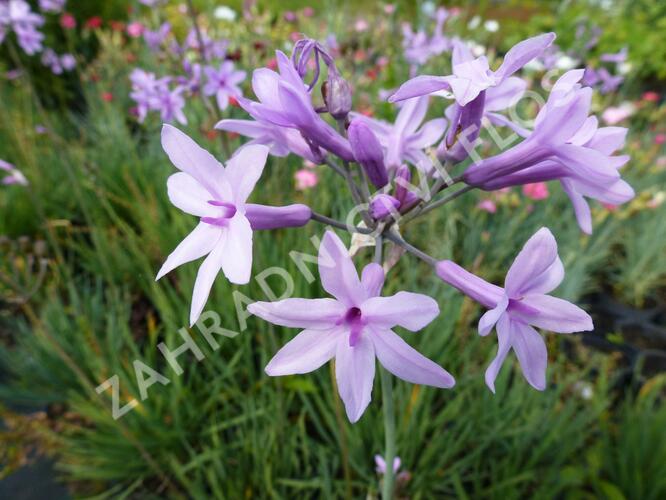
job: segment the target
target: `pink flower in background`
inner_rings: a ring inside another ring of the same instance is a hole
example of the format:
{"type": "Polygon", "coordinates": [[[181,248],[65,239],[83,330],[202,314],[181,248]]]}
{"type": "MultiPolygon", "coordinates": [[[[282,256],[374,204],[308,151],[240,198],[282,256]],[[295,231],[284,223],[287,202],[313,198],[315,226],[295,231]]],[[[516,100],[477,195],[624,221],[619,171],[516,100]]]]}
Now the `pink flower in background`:
{"type": "Polygon", "coordinates": [[[63,13],[60,19],[60,25],[65,29],[70,30],[75,28],[77,24],[76,20],[72,14],[68,13],[63,13]]]}
{"type": "Polygon", "coordinates": [[[12,164],[0,159],[0,171],[6,172],[7,174],[0,182],[4,185],[10,185],[15,184],[24,186],[28,186],[28,182],[24,175],[12,164]]]}
{"type": "Polygon", "coordinates": [[[335,233],[327,231],[320,245],[318,259],[320,277],[323,287],[333,298],[306,299],[293,298],[272,302],[256,302],[248,306],[249,312],[276,325],[304,329],[277,352],[265,368],[266,373],[272,377],[307,373],[316,370],[334,357],[338,391],[344,403],[348,418],[353,423],[359,420],[370,402],[375,373],[376,359],[390,372],[408,382],[449,389],[455,385],[455,380],[447,371],[414,349],[392,330],[398,325],[411,331],[419,331],[431,322],[439,313],[437,302],[425,295],[401,291],[389,297],[380,297],[385,277],[381,264],[372,263],[365,266],[360,279],[346,247],[335,233]]]}
{"type": "Polygon", "coordinates": [[[144,31],[144,25],[139,22],[135,21],[128,24],[126,28],[127,35],[131,37],[136,38],[141,37],[144,31]]]}
{"type": "Polygon", "coordinates": [[[294,175],[296,182],[296,189],[302,191],[313,187],[317,185],[318,181],[317,173],[309,169],[299,169],[294,175]]]}
{"type": "Polygon", "coordinates": [[[523,194],[529,198],[536,200],[542,200],[548,198],[549,194],[548,187],[545,182],[537,182],[535,183],[525,184],[522,189],[523,194]]]}
{"type": "Polygon", "coordinates": [[[395,4],[386,4],[383,9],[385,14],[390,15],[394,13],[396,9],[395,4]]]}
{"type": "Polygon", "coordinates": [[[656,102],[658,101],[660,97],[658,93],[653,91],[646,91],[642,96],[642,100],[649,102],[656,102]]]}
{"type": "Polygon", "coordinates": [[[620,106],[616,107],[610,107],[605,110],[602,114],[602,119],[610,125],[614,125],[626,119],[632,115],[635,111],[635,107],[632,103],[628,102],[623,102],[620,106]]]}
{"type": "Polygon", "coordinates": [[[666,143],[666,134],[662,133],[658,133],[660,134],[656,134],[654,140],[655,144],[660,145],[666,143]]]}
{"type": "Polygon", "coordinates": [[[312,7],[306,6],[308,7],[304,7],[302,11],[303,16],[308,18],[313,16],[314,14],[314,10],[312,7]]]}
{"type": "Polygon", "coordinates": [[[359,19],[355,22],[354,27],[357,32],[363,32],[367,30],[369,26],[368,22],[364,19],[359,19]]]}
{"type": "Polygon", "coordinates": [[[497,209],[496,203],[492,200],[488,199],[484,199],[477,204],[477,208],[493,214],[496,213],[497,209]]]}

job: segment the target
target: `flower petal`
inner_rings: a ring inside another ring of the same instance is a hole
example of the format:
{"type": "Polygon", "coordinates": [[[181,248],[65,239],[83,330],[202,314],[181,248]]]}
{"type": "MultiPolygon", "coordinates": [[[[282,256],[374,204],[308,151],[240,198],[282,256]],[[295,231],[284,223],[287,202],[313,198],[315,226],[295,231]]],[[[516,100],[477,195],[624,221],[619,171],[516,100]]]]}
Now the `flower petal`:
{"type": "Polygon", "coordinates": [[[408,139],[408,148],[414,148],[423,149],[431,146],[437,142],[441,138],[445,131],[447,126],[447,120],[443,118],[437,118],[424,123],[420,130],[410,137],[408,139]]]}
{"type": "Polygon", "coordinates": [[[557,244],[553,235],[547,228],[541,228],[528,240],[512,264],[506,276],[505,283],[505,288],[510,298],[519,298],[536,283],[538,283],[542,274],[548,270],[558,256],[557,253],[557,244]]]}
{"type": "Polygon", "coordinates": [[[344,316],[347,308],[335,299],[327,298],[314,299],[291,298],[273,302],[256,302],[248,306],[249,312],[273,324],[288,327],[296,327],[316,330],[328,329],[344,316]]]}
{"type": "Polygon", "coordinates": [[[506,78],[520,69],[533,59],[542,54],[544,50],[552,44],[556,37],[555,33],[547,33],[524,40],[515,45],[507,52],[501,65],[495,73],[498,78],[506,78]]]}
{"type": "Polygon", "coordinates": [[[226,256],[226,244],[225,237],[229,236],[227,231],[223,231],[223,235],[218,241],[215,247],[201,265],[198,271],[194,286],[190,314],[190,326],[194,325],[200,316],[207,301],[213,284],[222,266],[222,263],[226,256]]]}
{"type": "Polygon", "coordinates": [[[391,328],[397,325],[412,331],[418,331],[431,322],[439,313],[438,303],[432,298],[422,294],[407,292],[398,292],[397,294],[387,297],[371,297],[361,305],[362,317],[369,325],[385,328],[391,328]]]}
{"type": "Polygon", "coordinates": [[[493,393],[495,393],[495,381],[501,367],[511,347],[511,323],[508,315],[504,314],[498,319],[497,326],[498,350],[496,356],[486,370],[485,375],[485,380],[486,384],[493,393]]]}
{"type": "Polygon", "coordinates": [[[480,319],[478,326],[479,335],[486,336],[493,328],[501,316],[506,310],[509,302],[508,298],[505,294],[496,307],[487,311],[480,319]]]}
{"type": "Polygon", "coordinates": [[[591,317],[584,310],[572,303],[562,299],[542,294],[531,294],[526,296],[519,302],[527,307],[526,309],[518,308],[516,312],[511,311],[512,316],[520,317],[525,322],[536,327],[559,333],[571,333],[585,331],[592,331],[594,327],[591,317]]]}
{"type": "Polygon", "coordinates": [[[456,384],[453,376],[437,364],[421,354],[409,345],[397,334],[390,330],[373,329],[371,336],[377,358],[385,368],[396,376],[406,381],[416,384],[428,385],[440,388],[451,388],[456,384]]]}
{"type": "Polygon", "coordinates": [[[252,229],[249,221],[242,213],[238,213],[230,220],[227,231],[227,239],[224,251],[224,259],[222,262],[222,270],[229,281],[236,284],[245,284],[249,282],[251,271],[253,255],[252,254],[252,229]]]}
{"type": "Polygon", "coordinates": [[[448,90],[451,88],[447,78],[439,76],[420,75],[402,84],[398,90],[394,94],[390,96],[388,100],[393,103],[399,101],[431,94],[444,89],[448,90]]]}
{"type": "Polygon", "coordinates": [[[547,363],[547,351],[545,343],[542,337],[534,328],[519,321],[511,320],[511,343],[519,361],[523,373],[528,383],[538,390],[544,390],[546,386],[546,382],[545,378],[547,363]]]}
{"type": "Polygon", "coordinates": [[[331,359],[335,354],[337,345],[343,332],[339,326],[325,330],[304,330],[281,348],[270,361],[264,371],[270,376],[278,376],[308,373],[317,369],[331,359]]]}
{"type": "Polygon", "coordinates": [[[201,222],[195,228],[174,250],[167,258],[157,275],[156,280],[158,280],[167,273],[179,266],[185,263],[190,262],[210,253],[222,237],[223,230],[215,226],[201,222]]]}
{"type": "Polygon", "coordinates": [[[563,178],[560,182],[565,192],[569,198],[573,206],[576,218],[579,226],[582,231],[587,234],[592,234],[592,221],[591,212],[588,204],[584,197],[576,190],[574,182],[569,179],[563,178]]]}
{"type": "Polygon", "coordinates": [[[226,170],[227,179],[232,189],[234,198],[236,204],[244,204],[254,188],[263,171],[269,150],[267,146],[256,144],[242,146],[227,163],[226,170]]]}
{"type": "Polygon", "coordinates": [[[193,177],[202,186],[218,199],[228,199],[230,192],[224,180],[224,167],[209,152],[202,148],[188,136],[173,126],[164,123],[161,135],[162,146],[172,162],[177,168],[193,177]]]}
{"type": "Polygon", "coordinates": [[[370,263],[364,267],[361,277],[361,282],[366,291],[368,297],[378,297],[384,284],[385,274],[382,266],[376,263],[370,263]]]}
{"type": "Polygon", "coordinates": [[[348,418],[353,423],[358,421],[370,402],[375,372],[375,355],[373,343],[367,336],[362,334],[358,342],[352,348],[347,341],[337,342],[336,357],[336,379],[340,396],[344,403],[348,418]]]}
{"type": "Polygon", "coordinates": [[[214,196],[199,184],[197,180],[185,172],[177,172],[169,177],[167,181],[168,196],[172,204],[184,212],[193,215],[201,217],[214,215],[216,209],[206,202],[214,196]]]}
{"type": "Polygon", "coordinates": [[[527,82],[519,77],[510,77],[505,80],[495,87],[487,88],[484,110],[487,112],[500,111],[514,106],[522,97],[527,87],[527,82]]]}
{"type": "Polygon", "coordinates": [[[411,99],[405,101],[397,116],[392,133],[401,138],[405,136],[413,134],[422,122],[427,112],[429,97],[425,96],[411,99]]]}
{"type": "Polygon", "coordinates": [[[348,307],[358,306],[365,300],[366,295],[359,279],[358,274],[346,248],[338,236],[331,231],[327,231],[323,238],[319,249],[318,262],[320,276],[323,288],[330,294],[348,307]]]}

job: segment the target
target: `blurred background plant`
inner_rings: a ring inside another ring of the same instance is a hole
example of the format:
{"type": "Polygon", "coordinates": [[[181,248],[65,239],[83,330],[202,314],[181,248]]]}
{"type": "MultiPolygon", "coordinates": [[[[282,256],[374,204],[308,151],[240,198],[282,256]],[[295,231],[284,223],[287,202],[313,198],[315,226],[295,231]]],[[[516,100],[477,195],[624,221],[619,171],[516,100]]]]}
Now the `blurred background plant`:
{"type": "MultiPolygon", "coordinates": [[[[29,183],[0,186],[0,356],[3,477],[43,455],[55,458],[57,474],[75,496],[124,497],[349,497],[378,496],[374,457],[382,448],[381,416],[376,405],[355,426],[346,423],[328,368],[305,378],[268,379],[262,368],[292,331],[248,318],[248,329],[212,352],[195,329],[191,332],[207,357],[199,364],[192,358],[178,378],[155,348],[160,341],[173,348],[181,343],[177,330],[186,324],[194,267],[178,269],[167,286],[153,282],[161,262],[192,225],[190,219],[169,208],[164,181],[172,169],[159,144],[160,112],[138,113],[131,74],[136,68],[167,80],[169,92],[184,86],[182,108],[188,132],[221,159],[243,142],[237,136],[212,130],[218,119],[247,117],[232,101],[224,110],[202,92],[205,76],[194,82],[196,64],[206,64],[188,2],[67,2],[61,12],[43,12],[44,47],[75,56],[75,68],[58,74],[37,55],[21,52],[14,34],[8,31],[0,48],[0,158],[19,168],[29,183]],[[109,399],[94,388],[113,374],[119,375],[121,404],[139,396],[131,363],[136,358],[165,374],[172,383],[150,388],[150,397],[120,420],[112,419],[109,399]],[[156,48],[150,49],[150,34],[167,22],[171,28],[156,48]]],[[[660,1],[477,2],[473,7],[449,4],[445,21],[434,2],[355,3],[349,2],[217,2],[201,0],[192,3],[197,25],[218,47],[215,64],[229,61],[249,75],[239,86],[249,94],[252,68],[275,65],[274,49],[289,50],[301,32],[317,38],[336,54],[338,67],[354,88],[354,109],[388,119],[396,115],[393,106],[379,99],[408,78],[415,65],[424,74],[442,74],[449,63],[448,43],[455,36],[471,41],[492,60],[517,41],[549,29],[558,33],[557,48],[527,74],[536,87],[549,67],[560,72],[571,67],[606,68],[614,86],[595,98],[604,125],[620,124],[631,129],[626,151],[633,157],[624,174],[637,191],[637,199],[621,207],[594,205],[595,234],[580,235],[565,195],[552,183],[465,198],[411,229],[410,237],[438,258],[451,258],[496,283],[523,242],[544,224],[556,235],[567,273],[558,295],[582,303],[595,316],[595,333],[550,339],[549,389],[543,393],[532,391],[509,366],[499,375],[497,397],[486,391],[482,375],[493,348],[474,331],[480,308],[431,278],[428,269],[400,261],[386,286],[426,291],[440,302],[442,316],[412,340],[421,352],[447,366],[459,379],[455,391],[397,385],[398,406],[409,409],[398,418],[398,453],[409,479],[399,484],[404,497],[517,498],[663,498],[666,494],[666,412],[663,403],[666,356],[666,191],[666,132],[663,87],[666,80],[666,6],[660,1]],[[428,56],[416,61],[409,49],[416,47],[428,56]]],[[[340,218],[349,210],[336,195],[337,178],[325,169],[291,158],[271,158],[255,201],[276,204],[299,202],[340,218]]],[[[280,264],[295,278],[295,296],[316,297],[323,292],[303,279],[288,252],[314,252],[309,236],[321,234],[309,225],[305,231],[282,230],[256,236],[255,271],[280,264]]],[[[266,294],[255,282],[240,288],[218,279],[209,301],[225,328],[239,330],[232,292],[265,301],[266,294]]]]}

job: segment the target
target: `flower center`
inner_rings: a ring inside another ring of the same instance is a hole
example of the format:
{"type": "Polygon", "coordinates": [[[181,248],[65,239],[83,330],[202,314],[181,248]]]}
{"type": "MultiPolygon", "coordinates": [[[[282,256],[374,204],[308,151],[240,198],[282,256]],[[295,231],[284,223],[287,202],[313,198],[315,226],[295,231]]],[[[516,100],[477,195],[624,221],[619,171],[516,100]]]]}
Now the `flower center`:
{"type": "Polygon", "coordinates": [[[339,321],[340,324],[344,324],[350,327],[349,346],[354,347],[359,342],[363,328],[365,323],[362,319],[362,311],[357,307],[351,307],[339,321]]]}
{"type": "Polygon", "coordinates": [[[206,216],[201,218],[202,222],[209,224],[223,227],[227,226],[229,220],[235,216],[237,209],[235,205],[231,203],[215,200],[209,200],[208,204],[219,208],[219,215],[215,217],[206,216]]]}

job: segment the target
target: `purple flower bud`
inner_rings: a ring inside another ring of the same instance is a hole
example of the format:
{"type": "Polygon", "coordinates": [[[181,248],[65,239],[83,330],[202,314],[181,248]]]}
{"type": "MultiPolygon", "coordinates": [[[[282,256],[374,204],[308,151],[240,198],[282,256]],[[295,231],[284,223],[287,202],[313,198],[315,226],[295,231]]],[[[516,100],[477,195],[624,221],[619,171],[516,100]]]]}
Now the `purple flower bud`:
{"type": "Polygon", "coordinates": [[[386,217],[399,208],[401,204],[399,200],[392,196],[387,194],[380,194],[372,198],[370,205],[370,213],[374,220],[380,220],[386,217]]]}
{"type": "Polygon", "coordinates": [[[336,71],[331,67],[329,70],[328,80],[322,85],[322,95],[328,111],[336,120],[342,120],[346,118],[352,107],[352,92],[349,83],[336,71]]]}
{"type": "Polygon", "coordinates": [[[295,204],[279,207],[254,204],[246,204],[245,208],[246,210],[245,215],[249,221],[253,230],[272,229],[288,227],[299,227],[307,224],[311,216],[311,209],[305,205],[301,204],[295,204]]]}
{"type": "Polygon", "coordinates": [[[378,188],[385,186],[388,182],[388,175],[384,163],[383,151],[379,141],[370,128],[361,120],[356,119],[351,122],[348,131],[348,137],[355,159],[363,168],[371,182],[378,188]]]}

